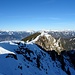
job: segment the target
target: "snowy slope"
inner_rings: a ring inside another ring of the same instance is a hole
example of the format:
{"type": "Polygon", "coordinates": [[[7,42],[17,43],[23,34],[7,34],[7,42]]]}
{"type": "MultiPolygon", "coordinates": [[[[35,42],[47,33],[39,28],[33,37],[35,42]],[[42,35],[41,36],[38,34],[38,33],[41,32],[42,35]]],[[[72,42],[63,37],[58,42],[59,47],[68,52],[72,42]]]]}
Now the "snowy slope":
{"type": "Polygon", "coordinates": [[[5,42],[0,42],[0,75],[75,75],[75,70],[68,60],[65,60],[70,58],[68,56],[67,59],[64,55],[64,61],[66,70],[63,70],[61,67],[62,64],[61,63],[57,58],[54,60],[53,59],[51,55],[50,57],[50,54],[46,52],[33,43],[32,42],[26,43],[20,42],[16,41],[18,42],[12,41],[14,42],[8,41],[3,41],[5,42]]]}

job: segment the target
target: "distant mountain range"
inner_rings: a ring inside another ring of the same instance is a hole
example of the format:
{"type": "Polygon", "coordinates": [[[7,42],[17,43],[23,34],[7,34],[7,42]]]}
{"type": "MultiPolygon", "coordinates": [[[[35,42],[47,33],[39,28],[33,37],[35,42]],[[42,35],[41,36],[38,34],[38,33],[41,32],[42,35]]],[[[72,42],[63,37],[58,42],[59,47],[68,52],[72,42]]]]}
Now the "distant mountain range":
{"type": "Polygon", "coordinates": [[[39,32],[33,31],[0,31],[0,41],[8,41],[17,40],[21,40],[27,42],[28,40],[28,42],[35,39],[36,37],[40,36],[38,40],[36,40],[36,44],[37,44],[43,47],[44,49],[49,50],[57,50],[59,53],[63,50],[74,50],[75,48],[75,42],[74,44],[75,40],[75,31],[37,31],[39,32]],[[45,33],[44,36],[41,36],[41,33],[45,33]],[[46,37],[47,34],[49,37],[46,37]]]}
{"type": "MultiPolygon", "coordinates": [[[[0,41],[4,41],[9,40],[7,41],[14,40],[20,40],[34,33],[36,33],[36,31],[0,31],[0,41]]],[[[75,31],[37,31],[40,32],[45,32],[49,34],[55,38],[68,38],[75,37],[75,31]]]]}
{"type": "Polygon", "coordinates": [[[21,39],[30,35],[34,33],[34,31],[0,31],[0,41],[4,41],[9,40],[7,41],[14,40],[21,40],[21,39]]]}

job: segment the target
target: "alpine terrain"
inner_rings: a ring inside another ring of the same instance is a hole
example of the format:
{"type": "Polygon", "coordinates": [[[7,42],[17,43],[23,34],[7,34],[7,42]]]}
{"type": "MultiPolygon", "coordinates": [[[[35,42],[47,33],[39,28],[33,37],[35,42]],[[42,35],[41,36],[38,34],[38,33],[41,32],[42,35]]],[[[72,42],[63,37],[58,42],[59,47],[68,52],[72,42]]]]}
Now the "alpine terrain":
{"type": "Polygon", "coordinates": [[[54,32],[48,32],[42,31],[44,32],[37,32],[31,35],[26,37],[27,38],[22,39],[22,41],[1,41],[0,44],[0,75],[75,75],[75,44],[74,40],[75,41],[74,37],[67,37],[65,34],[65,37],[62,33],[63,37],[61,36],[56,36],[56,38],[54,34],[57,34],[54,32]]]}

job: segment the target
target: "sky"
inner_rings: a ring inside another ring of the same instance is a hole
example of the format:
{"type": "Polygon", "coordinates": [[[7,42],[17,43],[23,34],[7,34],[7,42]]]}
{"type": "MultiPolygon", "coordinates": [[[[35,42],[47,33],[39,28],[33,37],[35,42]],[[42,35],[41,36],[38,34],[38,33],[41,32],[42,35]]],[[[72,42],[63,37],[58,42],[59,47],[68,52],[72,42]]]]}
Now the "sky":
{"type": "Polygon", "coordinates": [[[32,30],[37,30],[35,31],[40,30],[75,30],[75,0],[0,0],[0,30],[6,30],[13,31],[11,30],[17,31],[15,30],[19,31],[32,30]]]}

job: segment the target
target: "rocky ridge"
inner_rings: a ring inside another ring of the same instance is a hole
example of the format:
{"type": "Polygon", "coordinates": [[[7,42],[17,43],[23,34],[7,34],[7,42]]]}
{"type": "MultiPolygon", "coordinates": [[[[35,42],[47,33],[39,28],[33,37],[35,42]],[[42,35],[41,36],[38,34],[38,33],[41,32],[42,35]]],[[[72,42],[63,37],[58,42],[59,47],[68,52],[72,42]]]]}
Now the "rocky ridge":
{"type": "Polygon", "coordinates": [[[74,59],[75,55],[75,51],[74,50],[68,51],[62,51],[60,55],[58,55],[58,53],[53,50],[51,51],[46,51],[42,48],[33,43],[29,42],[28,43],[20,42],[14,42],[9,41],[5,42],[0,42],[0,75],[74,75],[75,73],[75,57],[74,59]]]}

